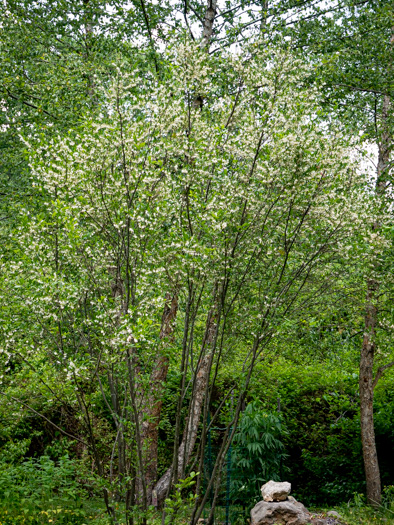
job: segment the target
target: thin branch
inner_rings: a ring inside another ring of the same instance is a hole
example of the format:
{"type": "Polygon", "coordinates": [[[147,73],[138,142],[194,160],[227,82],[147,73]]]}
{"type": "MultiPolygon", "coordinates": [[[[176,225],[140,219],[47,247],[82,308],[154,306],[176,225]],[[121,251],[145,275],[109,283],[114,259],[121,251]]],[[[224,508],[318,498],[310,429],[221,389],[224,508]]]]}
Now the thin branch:
{"type": "Polygon", "coordinates": [[[20,98],[14,95],[13,95],[6,87],[5,90],[9,97],[25,105],[34,109],[40,110],[47,115],[52,118],[56,120],[58,120],[58,118],[44,109],[40,108],[39,107],[20,98]]]}
{"type": "Polygon", "coordinates": [[[66,436],[77,441],[90,448],[88,444],[84,441],[77,437],[71,434],[70,434],[59,427],[45,416],[21,400],[9,395],[2,391],[0,391],[0,395],[2,395],[13,400],[14,401],[26,407],[26,408],[42,418],[59,431],[66,436]]]}
{"type": "Polygon", "coordinates": [[[385,371],[393,366],[394,366],[394,361],[391,362],[378,368],[376,375],[373,382],[373,388],[374,390],[378,382],[382,376],[384,372],[385,371]]]}
{"type": "Polygon", "coordinates": [[[157,61],[156,52],[154,44],[154,42],[151,30],[149,23],[149,21],[145,6],[144,0],[140,0],[141,5],[149,37],[150,42],[152,49],[156,72],[158,75],[159,71],[159,67],[157,61]]]}
{"type": "Polygon", "coordinates": [[[352,90],[368,93],[371,93],[379,95],[387,95],[389,94],[382,91],[372,90],[374,89],[361,88],[345,84],[339,83],[334,85],[340,87],[345,87],[352,90]]]}

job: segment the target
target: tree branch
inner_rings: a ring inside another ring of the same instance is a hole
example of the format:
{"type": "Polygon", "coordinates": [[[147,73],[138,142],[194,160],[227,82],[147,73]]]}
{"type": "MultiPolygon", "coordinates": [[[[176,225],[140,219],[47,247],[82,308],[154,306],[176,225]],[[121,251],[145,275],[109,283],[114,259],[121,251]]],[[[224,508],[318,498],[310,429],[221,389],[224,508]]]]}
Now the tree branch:
{"type": "Polygon", "coordinates": [[[149,20],[145,5],[144,0],[140,0],[144,18],[146,25],[153,54],[153,56],[156,72],[158,75],[159,71],[159,65],[158,67],[156,52],[153,37],[149,23],[149,20]]]}
{"type": "Polygon", "coordinates": [[[373,388],[374,390],[379,380],[382,376],[384,372],[385,371],[393,366],[394,366],[394,361],[391,362],[378,368],[376,375],[373,382],[373,388]]]}
{"type": "Polygon", "coordinates": [[[59,427],[45,416],[21,400],[9,395],[2,391],[0,391],[0,395],[2,395],[13,400],[14,401],[26,407],[26,408],[42,418],[59,431],[64,435],[81,443],[89,448],[90,448],[88,444],[79,438],[71,434],[70,434],[59,427]]]}

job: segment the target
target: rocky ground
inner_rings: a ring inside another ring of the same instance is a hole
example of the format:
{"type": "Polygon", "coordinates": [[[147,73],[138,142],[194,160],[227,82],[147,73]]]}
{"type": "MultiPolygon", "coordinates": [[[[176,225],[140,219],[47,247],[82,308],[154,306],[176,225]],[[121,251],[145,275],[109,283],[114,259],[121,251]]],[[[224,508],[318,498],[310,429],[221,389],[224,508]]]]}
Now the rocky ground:
{"type": "Polygon", "coordinates": [[[314,525],[343,525],[344,522],[341,516],[335,511],[330,511],[326,514],[311,513],[311,517],[310,522],[314,525]]]}
{"type": "Polygon", "coordinates": [[[286,525],[344,525],[345,522],[338,512],[331,510],[326,513],[312,513],[300,502],[290,495],[291,488],[291,484],[287,482],[275,482],[271,480],[261,488],[262,500],[257,503],[251,511],[251,525],[275,525],[279,524],[286,525]]]}

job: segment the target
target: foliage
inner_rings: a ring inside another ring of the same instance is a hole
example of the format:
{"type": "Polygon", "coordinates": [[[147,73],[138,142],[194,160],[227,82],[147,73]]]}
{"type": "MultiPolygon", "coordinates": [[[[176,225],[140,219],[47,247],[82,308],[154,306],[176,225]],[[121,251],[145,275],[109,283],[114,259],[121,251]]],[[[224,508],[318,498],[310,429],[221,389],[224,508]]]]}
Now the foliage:
{"type": "Polygon", "coordinates": [[[274,413],[264,412],[258,402],[254,401],[249,403],[243,413],[234,438],[234,443],[232,463],[232,477],[231,496],[232,502],[246,504],[251,508],[259,498],[261,486],[271,479],[275,481],[281,481],[284,477],[287,470],[284,462],[287,456],[284,451],[282,437],[286,432],[280,416],[274,413]]]}
{"type": "Polygon", "coordinates": [[[166,523],[173,523],[174,519],[179,515],[181,509],[188,511],[192,506],[197,495],[192,492],[188,492],[185,498],[185,492],[195,485],[195,481],[196,473],[192,471],[189,476],[185,479],[181,480],[175,485],[175,489],[174,493],[171,498],[166,499],[166,523]]]}
{"type": "MultiPolygon", "coordinates": [[[[383,116],[383,106],[392,96],[392,4],[385,0],[363,2],[223,1],[106,2],[102,0],[4,0],[0,15],[0,146],[2,153],[0,164],[0,387],[0,445],[4,466],[0,484],[4,499],[15,498],[15,513],[28,508],[33,520],[49,501],[54,518],[42,514],[40,519],[67,520],[66,505],[83,519],[79,478],[86,496],[103,492],[109,519],[142,522],[158,518],[143,500],[141,482],[150,465],[150,444],[140,433],[155,422],[158,430],[158,474],[175,464],[183,431],[187,443],[189,421],[195,432],[188,461],[201,472],[209,412],[226,428],[215,437],[227,447],[229,430],[235,428],[245,399],[261,399],[261,406],[251,401],[238,424],[233,459],[249,478],[233,482],[233,498],[254,497],[261,482],[277,474],[279,456],[289,455],[290,479],[297,494],[307,503],[337,503],[363,490],[357,387],[358,350],[361,346],[367,275],[379,281],[379,321],[376,331],[376,367],[389,363],[393,340],[392,277],[392,195],[373,195],[374,177],[361,166],[365,139],[386,147],[391,155],[392,104],[383,116]],[[171,296],[177,300],[176,313],[164,338],[163,315],[171,296]],[[196,389],[207,361],[205,395],[196,389]],[[151,380],[161,365],[163,373],[151,389],[151,380]],[[282,416],[273,414],[279,396],[282,416]]],[[[393,385],[388,374],[376,387],[375,418],[384,482],[391,484],[394,476],[388,452],[393,445],[393,385]]],[[[190,481],[187,465],[180,465],[166,509],[169,521],[182,515],[182,480],[190,481]]],[[[204,491],[199,473],[185,512],[201,503],[204,491]]],[[[389,168],[380,182],[391,185],[389,168]]],[[[220,484],[220,474],[212,482],[211,494],[220,484]]]]}
{"type": "MultiPolygon", "coordinates": [[[[285,423],[287,432],[282,439],[288,458],[285,464],[290,468],[285,478],[291,482],[293,495],[308,506],[313,505],[334,505],[352,498],[354,492],[362,492],[364,488],[363,468],[359,426],[359,412],[357,392],[357,360],[349,353],[345,359],[345,351],[342,355],[343,361],[337,362],[336,349],[343,350],[343,345],[339,343],[339,348],[333,345],[330,350],[333,362],[331,367],[327,358],[322,361],[319,353],[314,357],[315,361],[307,365],[299,360],[299,355],[293,351],[293,358],[278,357],[261,365],[251,388],[251,394],[264,401],[264,410],[275,410],[279,399],[282,417],[285,423]],[[267,379],[263,382],[259,380],[262,376],[267,379]]],[[[378,452],[382,458],[387,458],[387,462],[382,462],[382,475],[387,479],[391,478],[390,463],[392,443],[385,432],[385,442],[378,437],[378,452]]],[[[381,390],[377,390],[376,401],[376,414],[385,403],[380,397],[384,391],[384,385],[381,390]]]]}
{"type": "Polygon", "coordinates": [[[77,479],[78,465],[67,456],[61,457],[56,464],[47,456],[42,456],[36,460],[32,458],[26,459],[19,464],[1,463],[0,484],[0,512],[2,523],[25,523],[38,524],[51,522],[60,524],[67,523],[81,524],[85,522],[88,516],[83,504],[84,491],[77,479]]]}
{"type": "MultiPolygon", "coordinates": [[[[34,188],[43,205],[39,214],[26,210],[13,240],[17,262],[4,258],[3,305],[3,324],[4,358],[26,371],[25,364],[50,360],[59,380],[67,386],[65,403],[84,407],[81,419],[85,428],[76,438],[88,444],[103,479],[108,468],[113,473],[114,444],[99,445],[99,436],[90,423],[99,391],[103,397],[100,405],[109,407],[110,375],[115,373],[119,394],[130,389],[133,382],[130,347],[142,370],[150,371],[158,346],[158,326],[166,290],[177,287],[182,298],[193,285],[202,298],[196,305],[194,341],[203,341],[204,319],[218,289],[224,310],[222,342],[231,347],[236,337],[242,346],[241,356],[254,347],[248,366],[252,372],[261,342],[275,337],[283,318],[314,297],[314,279],[326,289],[336,289],[332,277],[337,265],[358,256],[370,234],[360,235],[368,218],[366,183],[355,171],[340,132],[324,128],[317,112],[318,94],[298,88],[305,68],[281,50],[275,50],[275,65],[269,53],[247,60],[226,55],[211,58],[192,44],[170,48],[165,81],[157,85],[149,75],[142,83],[138,70],[125,74],[120,69],[112,86],[96,85],[105,103],[79,136],[62,136],[42,145],[29,138],[34,188]],[[205,103],[202,110],[193,106],[193,97],[204,92],[205,103]],[[11,289],[19,289],[18,298],[8,296],[11,289]],[[360,245],[351,244],[353,234],[360,245]]],[[[132,415],[136,407],[127,403],[134,395],[131,390],[122,410],[112,407],[111,417],[133,451],[137,430],[135,418],[124,419],[123,410],[132,415]]],[[[150,376],[139,373],[139,389],[148,388],[150,376]]],[[[167,351],[176,362],[176,344],[167,351]]],[[[373,247],[379,254],[379,237],[375,235],[373,247]]],[[[250,375],[239,379],[246,389],[250,375]]],[[[141,463],[134,455],[130,470],[141,463]]],[[[112,480],[105,490],[112,493],[112,480]]]]}
{"type": "Polygon", "coordinates": [[[340,514],[345,522],[350,525],[362,524],[369,525],[380,523],[393,523],[393,516],[394,504],[392,486],[385,486],[382,492],[382,504],[377,508],[373,508],[366,504],[366,499],[364,493],[359,493],[355,492],[352,497],[348,502],[336,507],[336,511],[340,514]]]}

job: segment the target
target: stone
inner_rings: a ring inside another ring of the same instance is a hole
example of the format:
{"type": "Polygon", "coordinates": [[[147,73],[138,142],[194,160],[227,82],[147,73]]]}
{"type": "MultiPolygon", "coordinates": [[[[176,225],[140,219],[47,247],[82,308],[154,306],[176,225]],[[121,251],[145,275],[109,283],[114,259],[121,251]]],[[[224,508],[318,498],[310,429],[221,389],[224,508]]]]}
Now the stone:
{"type": "Polygon", "coordinates": [[[297,502],[293,497],[292,500],[273,502],[261,501],[257,503],[251,512],[251,525],[273,525],[277,524],[286,525],[304,525],[310,521],[311,515],[301,502],[297,502]]]}
{"type": "Polygon", "coordinates": [[[342,517],[337,511],[331,510],[327,512],[327,516],[332,517],[339,519],[342,519],[342,517]]]}
{"type": "Polygon", "coordinates": [[[291,484],[288,482],[276,482],[271,480],[261,487],[261,493],[264,501],[268,502],[272,502],[285,501],[288,497],[291,490],[291,484]]]}
{"type": "Polygon", "coordinates": [[[323,518],[312,518],[310,521],[311,524],[314,525],[327,525],[327,521],[323,518]]]}

